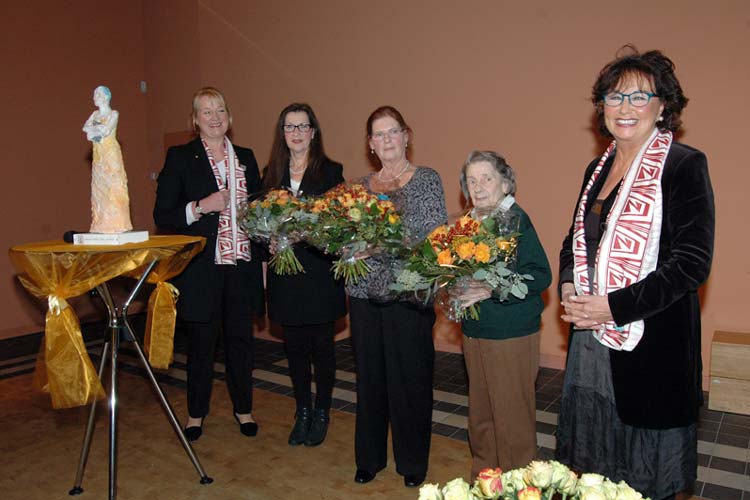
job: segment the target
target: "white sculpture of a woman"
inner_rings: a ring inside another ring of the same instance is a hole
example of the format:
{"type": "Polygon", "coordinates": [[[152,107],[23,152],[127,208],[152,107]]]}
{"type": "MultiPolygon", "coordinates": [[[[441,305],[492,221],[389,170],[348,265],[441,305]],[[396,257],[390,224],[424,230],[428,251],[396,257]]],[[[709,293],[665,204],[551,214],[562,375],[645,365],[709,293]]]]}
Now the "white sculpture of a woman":
{"type": "Polygon", "coordinates": [[[120,233],[132,230],[130,215],[127,180],[120,146],[116,138],[116,130],[119,114],[110,108],[111,91],[105,86],[100,86],[95,89],[93,99],[98,109],[93,112],[84,125],[83,130],[87,135],[87,139],[93,143],[91,198],[92,221],[90,233],[120,233]]]}

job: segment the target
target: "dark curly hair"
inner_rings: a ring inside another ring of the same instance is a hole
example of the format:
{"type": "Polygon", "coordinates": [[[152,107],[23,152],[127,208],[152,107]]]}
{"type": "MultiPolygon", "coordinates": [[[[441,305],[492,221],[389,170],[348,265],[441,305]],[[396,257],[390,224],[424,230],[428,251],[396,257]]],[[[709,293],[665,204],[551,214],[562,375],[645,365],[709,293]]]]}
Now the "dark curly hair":
{"type": "Polygon", "coordinates": [[[613,137],[605,125],[603,97],[616,89],[627,77],[644,78],[652,83],[654,92],[664,106],[661,120],[656,123],[657,127],[662,131],[670,131],[675,132],[681,125],[681,113],[688,101],[674,72],[675,64],[659,50],[652,50],[641,54],[633,45],[626,45],[617,51],[617,57],[603,68],[592,88],[592,100],[596,109],[596,115],[599,131],[606,137],[613,137]]]}

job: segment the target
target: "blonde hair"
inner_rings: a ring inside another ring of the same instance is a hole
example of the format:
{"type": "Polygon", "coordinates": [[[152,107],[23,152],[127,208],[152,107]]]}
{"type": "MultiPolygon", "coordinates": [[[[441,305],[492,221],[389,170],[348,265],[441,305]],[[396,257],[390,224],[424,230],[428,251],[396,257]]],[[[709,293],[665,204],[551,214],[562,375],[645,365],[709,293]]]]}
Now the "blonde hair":
{"type": "Polygon", "coordinates": [[[228,118],[228,129],[231,130],[233,121],[231,110],[227,104],[223,94],[217,89],[213,87],[204,87],[199,89],[193,94],[191,119],[192,121],[193,131],[197,134],[199,133],[199,129],[197,119],[198,111],[198,102],[201,97],[208,97],[216,99],[221,102],[222,105],[226,111],[228,118]]]}

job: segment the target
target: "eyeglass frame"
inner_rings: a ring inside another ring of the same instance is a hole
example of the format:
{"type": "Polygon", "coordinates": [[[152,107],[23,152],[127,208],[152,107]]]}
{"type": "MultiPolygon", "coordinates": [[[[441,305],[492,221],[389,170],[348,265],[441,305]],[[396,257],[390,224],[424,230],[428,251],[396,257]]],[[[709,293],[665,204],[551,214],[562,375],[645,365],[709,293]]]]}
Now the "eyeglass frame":
{"type": "Polygon", "coordinates": [[[602,102],[605,106],[612,107],[618,107],[624,103],[626,98],[631,106],[638,108],[647,107],[653,97],[660,97],[655,93],[639,90],[627,94],[617,91],[609,92],[601,97],[602,102]],[[631,96],[635,95],[638,94],[643,94],[647,96],[647,100],[645,104],[641,105],[634,104],[631,96]],[[607,104],[607,97],[612,95],[620,95],[620,102],[616,104],[607,104]]]}
{"type": "Polygon", "coordinates": [[[406,130],[400,127],[395,127],[384,131],[379,131],[374,133],[369,136],[371,140],[378,142],[384,141],[386,136],[393,140],[400,135],[398,134],[403,134],[406,130]]]}
{"type": "Polygon", "coordinates": [[[290,134],[293,134],[295,130],[299,131],[301,133],[308,133],[313,129],[313,125],[311,123],[307,123],[293,124],[290,123],[282,125],[283,132],[290,134]]]}

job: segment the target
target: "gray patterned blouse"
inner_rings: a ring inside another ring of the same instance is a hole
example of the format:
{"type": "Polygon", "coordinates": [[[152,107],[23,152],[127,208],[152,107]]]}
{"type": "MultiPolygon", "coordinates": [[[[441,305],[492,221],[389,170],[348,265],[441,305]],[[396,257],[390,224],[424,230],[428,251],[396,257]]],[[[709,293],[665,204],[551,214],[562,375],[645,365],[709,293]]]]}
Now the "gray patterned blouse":
{"type": "MultiPolygon", "coordinates": [[[[385,193],[394,204],[401,216],[408,235],[408,244],[412,245],[420,242],[436,227],[447,222],[447,215],[444,191],[439,174],[430,167],[417,167],[411,179],[403,186],[392,191],[385,193]]],[[[365,259],[371,270],[369,274],[354,284],[347,285],[346,290],[348,295],[356,298],[386,301],[396,299],[394,293],[389,290],[389,285],[395,282],[394,271],[400,263],[390,254],[379,254],[365,259]]],[[[362,178],[361,183],[370,191],[370,181],[374,173],[362,178]]]]}

